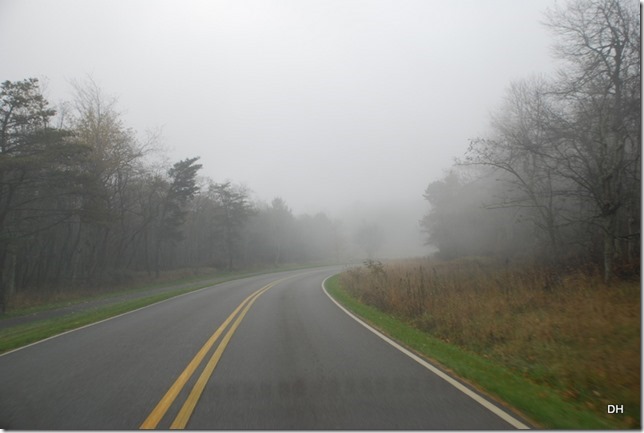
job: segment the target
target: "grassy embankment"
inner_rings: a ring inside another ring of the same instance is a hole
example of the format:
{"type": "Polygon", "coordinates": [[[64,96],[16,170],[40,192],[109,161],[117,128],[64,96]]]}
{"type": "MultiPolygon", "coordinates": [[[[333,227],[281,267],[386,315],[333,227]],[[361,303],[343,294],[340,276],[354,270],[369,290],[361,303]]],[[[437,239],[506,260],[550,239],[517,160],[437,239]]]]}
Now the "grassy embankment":
{"type": "Polygon", "coordinates": [[[100,286],[73,290],[27,291],[21,292],[13,299],[9,310],[0,320],[16,317],[26,316],[31,314],[94,301],[106,300],[106,305],[97,305],[58,317],[40,320],[0,329],[0,354],[5,352],[74,329],[93,323],[180,295],[227,281],[264,273],[301,269],[307,266],[291,265],[277,268],[248,270],[244,271],[217,271],[213,269],[185,270],[165,273],[159,278],[140,277],[106,286],[100,286]],[[142,293],[144,296],[135,296],[142,293]]]}
{"type": "Polygon", "coordinates": [[[606,286],[598,273],[574,271],[556,277],[546,269],[533,266],[504,266],[488,260],[476,259],[441,262],[420,259],[382,265],[375,263],[346,272],[328,282],[329,291],[352,310],[407,346],[433,360],[514,407],[545,428],[640,428],[640,280],[614,282],[606,286]],[[607,414],[607,405],[624,405],[624,414],[607,414]]]}

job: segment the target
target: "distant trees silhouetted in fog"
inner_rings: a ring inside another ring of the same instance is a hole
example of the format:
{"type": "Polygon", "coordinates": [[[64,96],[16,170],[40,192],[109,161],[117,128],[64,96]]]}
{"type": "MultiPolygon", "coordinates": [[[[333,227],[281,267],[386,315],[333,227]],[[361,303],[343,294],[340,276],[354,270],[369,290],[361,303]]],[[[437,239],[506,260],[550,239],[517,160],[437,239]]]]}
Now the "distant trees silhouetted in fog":
{"type": "Polygon", "coordinates": [[[425,197],[433,208],[421,223],[429,235],[429,242],[436,244],[445,256],[490,252],[510,255],[520,245],[529,253],[556,262],[571,258],[594,261],[603,266],[604,280],[609,280],[618,266],[638,266],[640,252],[641,184],[640,16],[636,3],[618,0],[577,1],[547,11],[545,24],[556,37],[555,54],[562,62],[562,67],[553,79],[535,78],[513,83],[509,87],[504,104],[493,119],[491,136],[473,140],[461,164],[480,167],[479,174],[486,179],[495,178],[492,192],[479,195],[476,191],[486,187],[472,183],[468,186],[454,173],[428,186],[425,197]],[[518,238],[513,242],[498,244],[501,232],[513,231],[518,238]],[[483,213],[483,208],[496,210],[483,213]]]}
{"type": "Polygon", "coordinates": [[[156,145],[154,136],[141,144],[134,131],[124,125],[112,99],[106,97],[92,80],[74,86],[74,99],[59,117],[43,96],[37,79],[31,78],[16,82],[6,81],[0,87],[0,307],[3,312],[15,292],[22,290],[59,290],[120,282],[133,272],[141,271],[158,276],[161,271],[185,267],[238,268],[254,265],[278,265],[291,262],[338,260],[338,246],[342,243],[337,224],[324,215],[294,217],[285,202],[277,197],[270,207],[251,202],[248,190],[231,182],[218,183],[199,177],[198,157],[186,158],[167,167],[158,167],[147,160],[156,145]]]}

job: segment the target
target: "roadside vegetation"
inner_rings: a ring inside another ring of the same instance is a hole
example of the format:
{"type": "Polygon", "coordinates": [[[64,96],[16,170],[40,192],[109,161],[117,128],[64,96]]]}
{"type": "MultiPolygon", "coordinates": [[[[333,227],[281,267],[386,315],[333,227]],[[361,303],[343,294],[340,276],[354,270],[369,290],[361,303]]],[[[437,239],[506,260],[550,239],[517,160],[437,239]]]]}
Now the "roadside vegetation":
{"type": "Polygon", "coordinates": [[[161,272],[158,277],[149,275],[145,272],[129,272],[111,280],[111,283],[103,282],[82,287],[42,287],[30,290],[24,290],[15,294],[4,315],[0,315],[0,322],[4,319],[91,301],[136,295],[142,292],[160,290],[166,290],[171,287],[178,289],[206,284],[213,284],[263,273],[285,271],[325,265],[326,261],[306,264],[283,264],[279,266],[257,266],[231,271],[205,267],[199,268],[188,268],[165,271],[161,272]]]}
{"type": "Polygon", "coordinates": [[[50,319],[40,320],[6,328],[0,330],[0,354],[47,338],[131,311],[192,291],[203,288],[198,286],[165,292],[131,300],[127,300],[101,307],[95,307],[50,319]]]}
{"type": "Polygon", "coordinates": [[[162,272],[158,277],[149,276],[144,273],[129,273],[113,280],[110,284],[104,282],[92,286],[63,288],[54,286],[21,291],[15,294],[4,315],[0,316],[0,320],[63,307],[75,304],[135,294],[147,290],[161,289],[173,285],[185,285],[215,278],[223,278],[227,275],[236,275],[231,272],[218,272],[212,268],[197,268],[162,272]]]}
{"type": "MultiPolygon", "coordinates": [[[[442,178],[429,183],[424,196],[430,208],[420,222],[427,244],[436,248],[435,258],[384,264],[370,259],[364,267],[341,274],[340,284],[355,300],[392,316],[419,331],[488,360],[542,388],[545,395],[553,391],[561,402],[592,414],[598,422],[589,424],[566,421],[565,411],[542,410],[546,403],[529,404],[510,395],[514,384],[498,394],[548,427],[601,428],[604,423],[616,428],[640,428],[641,380],[641,88],[640,12],[633,3],[620,0],[572,0],[546,10],[543,22],[554,37],[553,53],[560,62],[556,75],[536,76],[509,83],[503,103],[493,113],[489,133],[471,140],[468,150],[442,178]],[[623,405],[624,414],[607,414],[609,405],[623,405]]],[[[472,379],[483,386],[484,374],[472,379]]],[[[488,380],[485,389],[495,385],[488,380]]]]}
{"type": "Polygon", "coordinates": [[[200,174],[199,157],[190,157],[170,164],[161,150],[159,133],[152,133],[143,139],[125,125],[113,98],[106,96],[94,82],[76,83],[71,100],[52,107],[44,96],[43,88],[36,78],[0,82],[0,316],[20,303],[24,293],[32,299],[35,293],[55,292],[62,295],[98,285],[111,286],[143,274],[156,277],[181,269],[208,268],[231,271],[256,267],[278,266],[293,262],[339,261],[344,252],[344,236],[339,222],[322,213],[296,215],[278,195],[269,203],[251,199],[251,190],[230,181],[217,182],[200,174]]]}
{"type": "Polygon", "coordinates": [[[0,354],[65,332],[122,314],[177,296],[228,281],[263,273],[294,270],[315,265],[305,266],[293,264],[278,267],[249,269],[244,271],[217,271],[207,268],[166,272],[157,279],[141,275],[112,286],[100,286],[76,290],[23,292],[15,298],[10,310],[0,317],[0,354]],[[2,321],[30,316],[31,320],[4,327],[2,321]],[[57,314],[62,309],[68,309],[61,314],[57,314]]]}
{"type": "MultiPolygon", "coordinates": [[[[377,261],[367,261],[364,266],[344,272],[339,277],[340,287],[355,301],[375,309],[432,338],[465,351],[504,369],[524,381],[496,390],[495,394],[547,427],[576,428],[640,428],[640,410],[641,297],[639,278],[604,283],[601,269],[572,270],[555,274],[549,268],[533,264],[508,264],[488,258],[464,258],[450,261],[419,259],[383,264],[377,261]],[[566,405],[592,415],[578,426],[564,414],[566,405]],[[607,414],[607,405],[624,405],[624,414],[607,414]],[[552,410],[552,401],[561,403],[562,411],[552,410]],[[526,397],[530,387],[543,394],[526,397]]],[[[480,372],[468,378],[488,388],[497,382],[487,377],[488,387],[480,382],[480,372]]],[[[449,369],[452,362],[461,362],[454,355],[443,361],[449,369]]],[[[431,350],[426,356],[433,357],[431,350]]]]}

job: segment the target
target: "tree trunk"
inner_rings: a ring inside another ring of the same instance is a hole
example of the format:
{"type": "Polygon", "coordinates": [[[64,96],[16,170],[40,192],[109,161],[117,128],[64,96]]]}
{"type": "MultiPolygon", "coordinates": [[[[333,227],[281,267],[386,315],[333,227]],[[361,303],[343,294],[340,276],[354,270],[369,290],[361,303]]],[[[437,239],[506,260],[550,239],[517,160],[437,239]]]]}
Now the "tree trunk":
{"type": "Polygon", "coordinates": [[[603,264],[604,282],[608,283],[611,279],[613,275],[613,270],[615,251],[615,237],[614,239],[616,216],[614,215],[609,215],[605,223],[603,238],[603,264]]]}
{"type": "Polygon", "coordinates": [[[148,229],[146,228],[144,232],[144,238],[143,242],[144,246],[144,256],[145,266],[147,273],[148,277],[151,276],[150,260],[149,253],[149,244],[148,233],[148,229]]]}
{"type": "Polygon", "coordinates": [[[15,281],[17,261],[17,256],[13,247],[9,246],[5,252],[5,256],[3,265],[2,280],[0,283],[2,292],[2,312],[4,313],[9,303],[15,294],[15,281]]]}
{"type": "Polygon", "coordinates": [[[155,265],[154,263],[155,269],[155,277],[158,278],[160,274],[160,262],[161,248],[161,244],[162,244],[160,236],[157,239],[156,243],[155,254],[155,265]]]}

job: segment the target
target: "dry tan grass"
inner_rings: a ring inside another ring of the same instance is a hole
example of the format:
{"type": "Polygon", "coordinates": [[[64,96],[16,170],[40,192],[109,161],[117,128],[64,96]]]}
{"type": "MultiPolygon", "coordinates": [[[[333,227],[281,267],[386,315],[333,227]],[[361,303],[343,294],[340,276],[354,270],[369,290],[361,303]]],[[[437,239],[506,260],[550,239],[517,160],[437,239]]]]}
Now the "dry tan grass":
{"type": "Polygon", "coordinates": [[[564,398],[577,401],[596,411],[605,413],[607,404],[622,404],[639,412],[640,402],[641,322],[640,281],[618,281],[606,286],[598,272],[576,270],[560,272],[534,265],[505,265],[483,257],[445,262],[421,259],[381,264],[376,262],[344,273],[341,280],[344,287],[364,302],[405,319],[417,327],[439,338],[491,358],[537,382],[546,384],[558,390],[564,398]]]}

